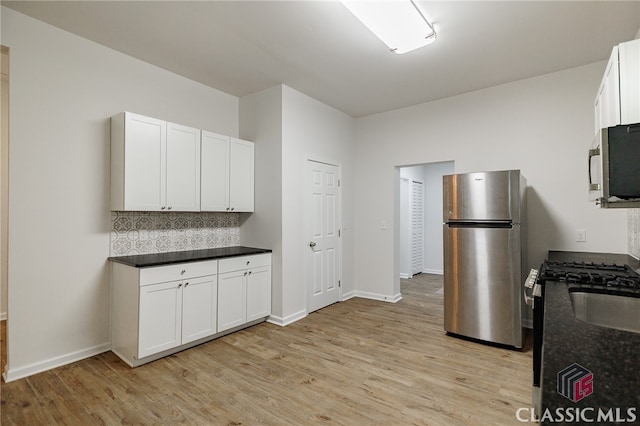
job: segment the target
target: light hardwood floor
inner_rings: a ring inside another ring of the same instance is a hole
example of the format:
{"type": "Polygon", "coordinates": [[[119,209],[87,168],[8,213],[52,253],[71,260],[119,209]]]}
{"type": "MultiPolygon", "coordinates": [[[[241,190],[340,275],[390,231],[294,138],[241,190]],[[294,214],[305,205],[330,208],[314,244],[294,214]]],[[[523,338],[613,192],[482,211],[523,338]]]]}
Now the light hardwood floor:
{"type": "Polygon", "coordinates": [[[531,407],[531,350],[513,351],[445,336],[442,325],[442,295],[438,293],[442,281],[440,276],[420,275],[402,282],[403,299],[395,304],[356,298],[324,308],[287,327],[264,323],[132,370],[110,352],[8,384],[1,383],[1,425],[99,425],[106,424],[275,425],[340,424],[349,425],[518,425],[515,414],[518,407],[531,407]]]}

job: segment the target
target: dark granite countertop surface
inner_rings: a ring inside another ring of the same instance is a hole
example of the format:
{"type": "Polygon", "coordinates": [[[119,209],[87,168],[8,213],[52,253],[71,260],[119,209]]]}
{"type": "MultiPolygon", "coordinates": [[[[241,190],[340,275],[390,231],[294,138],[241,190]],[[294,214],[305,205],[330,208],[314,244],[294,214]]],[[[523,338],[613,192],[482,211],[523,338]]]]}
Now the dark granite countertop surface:
{"type": "Polygon", "coordinates": [[[149,254],[124,256],[109,257],[108,260],[139,268],[158,266],[180,263],[210,260],[231,257],[267,253],[271,253],[273,250],[267,249],[239,246],[230,247],[173,252],[149,254]]]}
{"type": "MultiPolygon", "coordinates": [[[[606,412],[610,409],[619,414],[619,420],[632,420],[627,410],[633,409],[636,424],[640,422],[640,334],[607,328],[586,323],[574,317],[566,283],[556,282],[546,282],[545,288],[544,344],[543,353],[542,390],[542,414],[548,408],[553,414],[558,409],[566,410],[587,409],[585,422],[597,415],[599,408],[606,412]],[[556,391],[558,373],[575,362],[593,373],[593,393],[574,403],[556,391]]],[[[625,263],[637,269],[637,259],[624,255],[568,252],[549,252],[549,260],[566,260],[625,263]]],[[[541,424],[554,423],[553,419],[547,422],[543,416],[541,424]]],[[[603,424],[608,422],[596,422],[590,424],[603,424]]]]}

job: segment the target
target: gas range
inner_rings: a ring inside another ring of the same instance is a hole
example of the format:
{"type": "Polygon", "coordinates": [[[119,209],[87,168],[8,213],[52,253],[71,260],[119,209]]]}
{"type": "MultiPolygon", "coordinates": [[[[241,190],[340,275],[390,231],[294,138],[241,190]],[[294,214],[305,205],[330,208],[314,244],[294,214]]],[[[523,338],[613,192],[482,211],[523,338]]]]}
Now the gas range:
{"type": "Polygon", "coordinates": [[[533,269],[525,282],[525,299],[527,303],[533,306],[533,395],[534,409],[537,415],[540,415],[542,396],[541,391],[542,361],[542,352],[544,328],[545,283],[550,282],[561,282],[566,283],[568,292],[595,293],[636,297],[640,299],[640,274],[627,265],[612,263],[603,263],[576,261],[560,261],[546,260],[542,265],[539,271],[533,269]],[[529,296],[527,289],[532,289],[529,296]]]}
{"type": "Polygon", "coordinates": [[[568,262],[554,261],[547,260],[543,264],[539,274],[539,282],[554,281],[570,283],[572,288],[578,287],[583,290],[590,290],[595,292],[612,293],[624,293],[626,296],[631,294],[640,298],[640,275],[627,265],[611,263],[578,262],[572,261],[568,262]]]}

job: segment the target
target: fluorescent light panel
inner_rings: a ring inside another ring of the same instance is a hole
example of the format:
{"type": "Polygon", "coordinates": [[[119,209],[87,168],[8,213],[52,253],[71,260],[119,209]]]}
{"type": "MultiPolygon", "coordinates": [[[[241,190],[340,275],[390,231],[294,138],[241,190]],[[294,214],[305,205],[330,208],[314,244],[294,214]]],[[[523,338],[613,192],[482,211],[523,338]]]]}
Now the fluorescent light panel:
{"type": "Polygon", "coordinates": [[[421,12],[416,4],[411,0],[383,0],[375,1],[341,0],[344,5],[368,28],[389,47],[391,51],[400,54],[411,51],[430,43],[436,38],[436,32],[421,12]]]}

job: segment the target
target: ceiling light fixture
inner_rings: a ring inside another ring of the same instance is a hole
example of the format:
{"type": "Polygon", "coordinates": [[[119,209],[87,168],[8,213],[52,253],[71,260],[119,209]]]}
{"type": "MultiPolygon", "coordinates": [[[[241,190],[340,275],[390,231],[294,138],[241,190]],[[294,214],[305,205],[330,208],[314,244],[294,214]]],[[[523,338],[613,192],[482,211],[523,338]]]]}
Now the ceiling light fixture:
{"type": "Polygon", "coordinates": [[[432,42],[437,37],[434,27],[426,18],[413,0],[385,0],[381,1],[341,0],[345,7],[349,10],[370,30],[387,45],[392,52],[399,54],[409,52],[432,42]]]}

